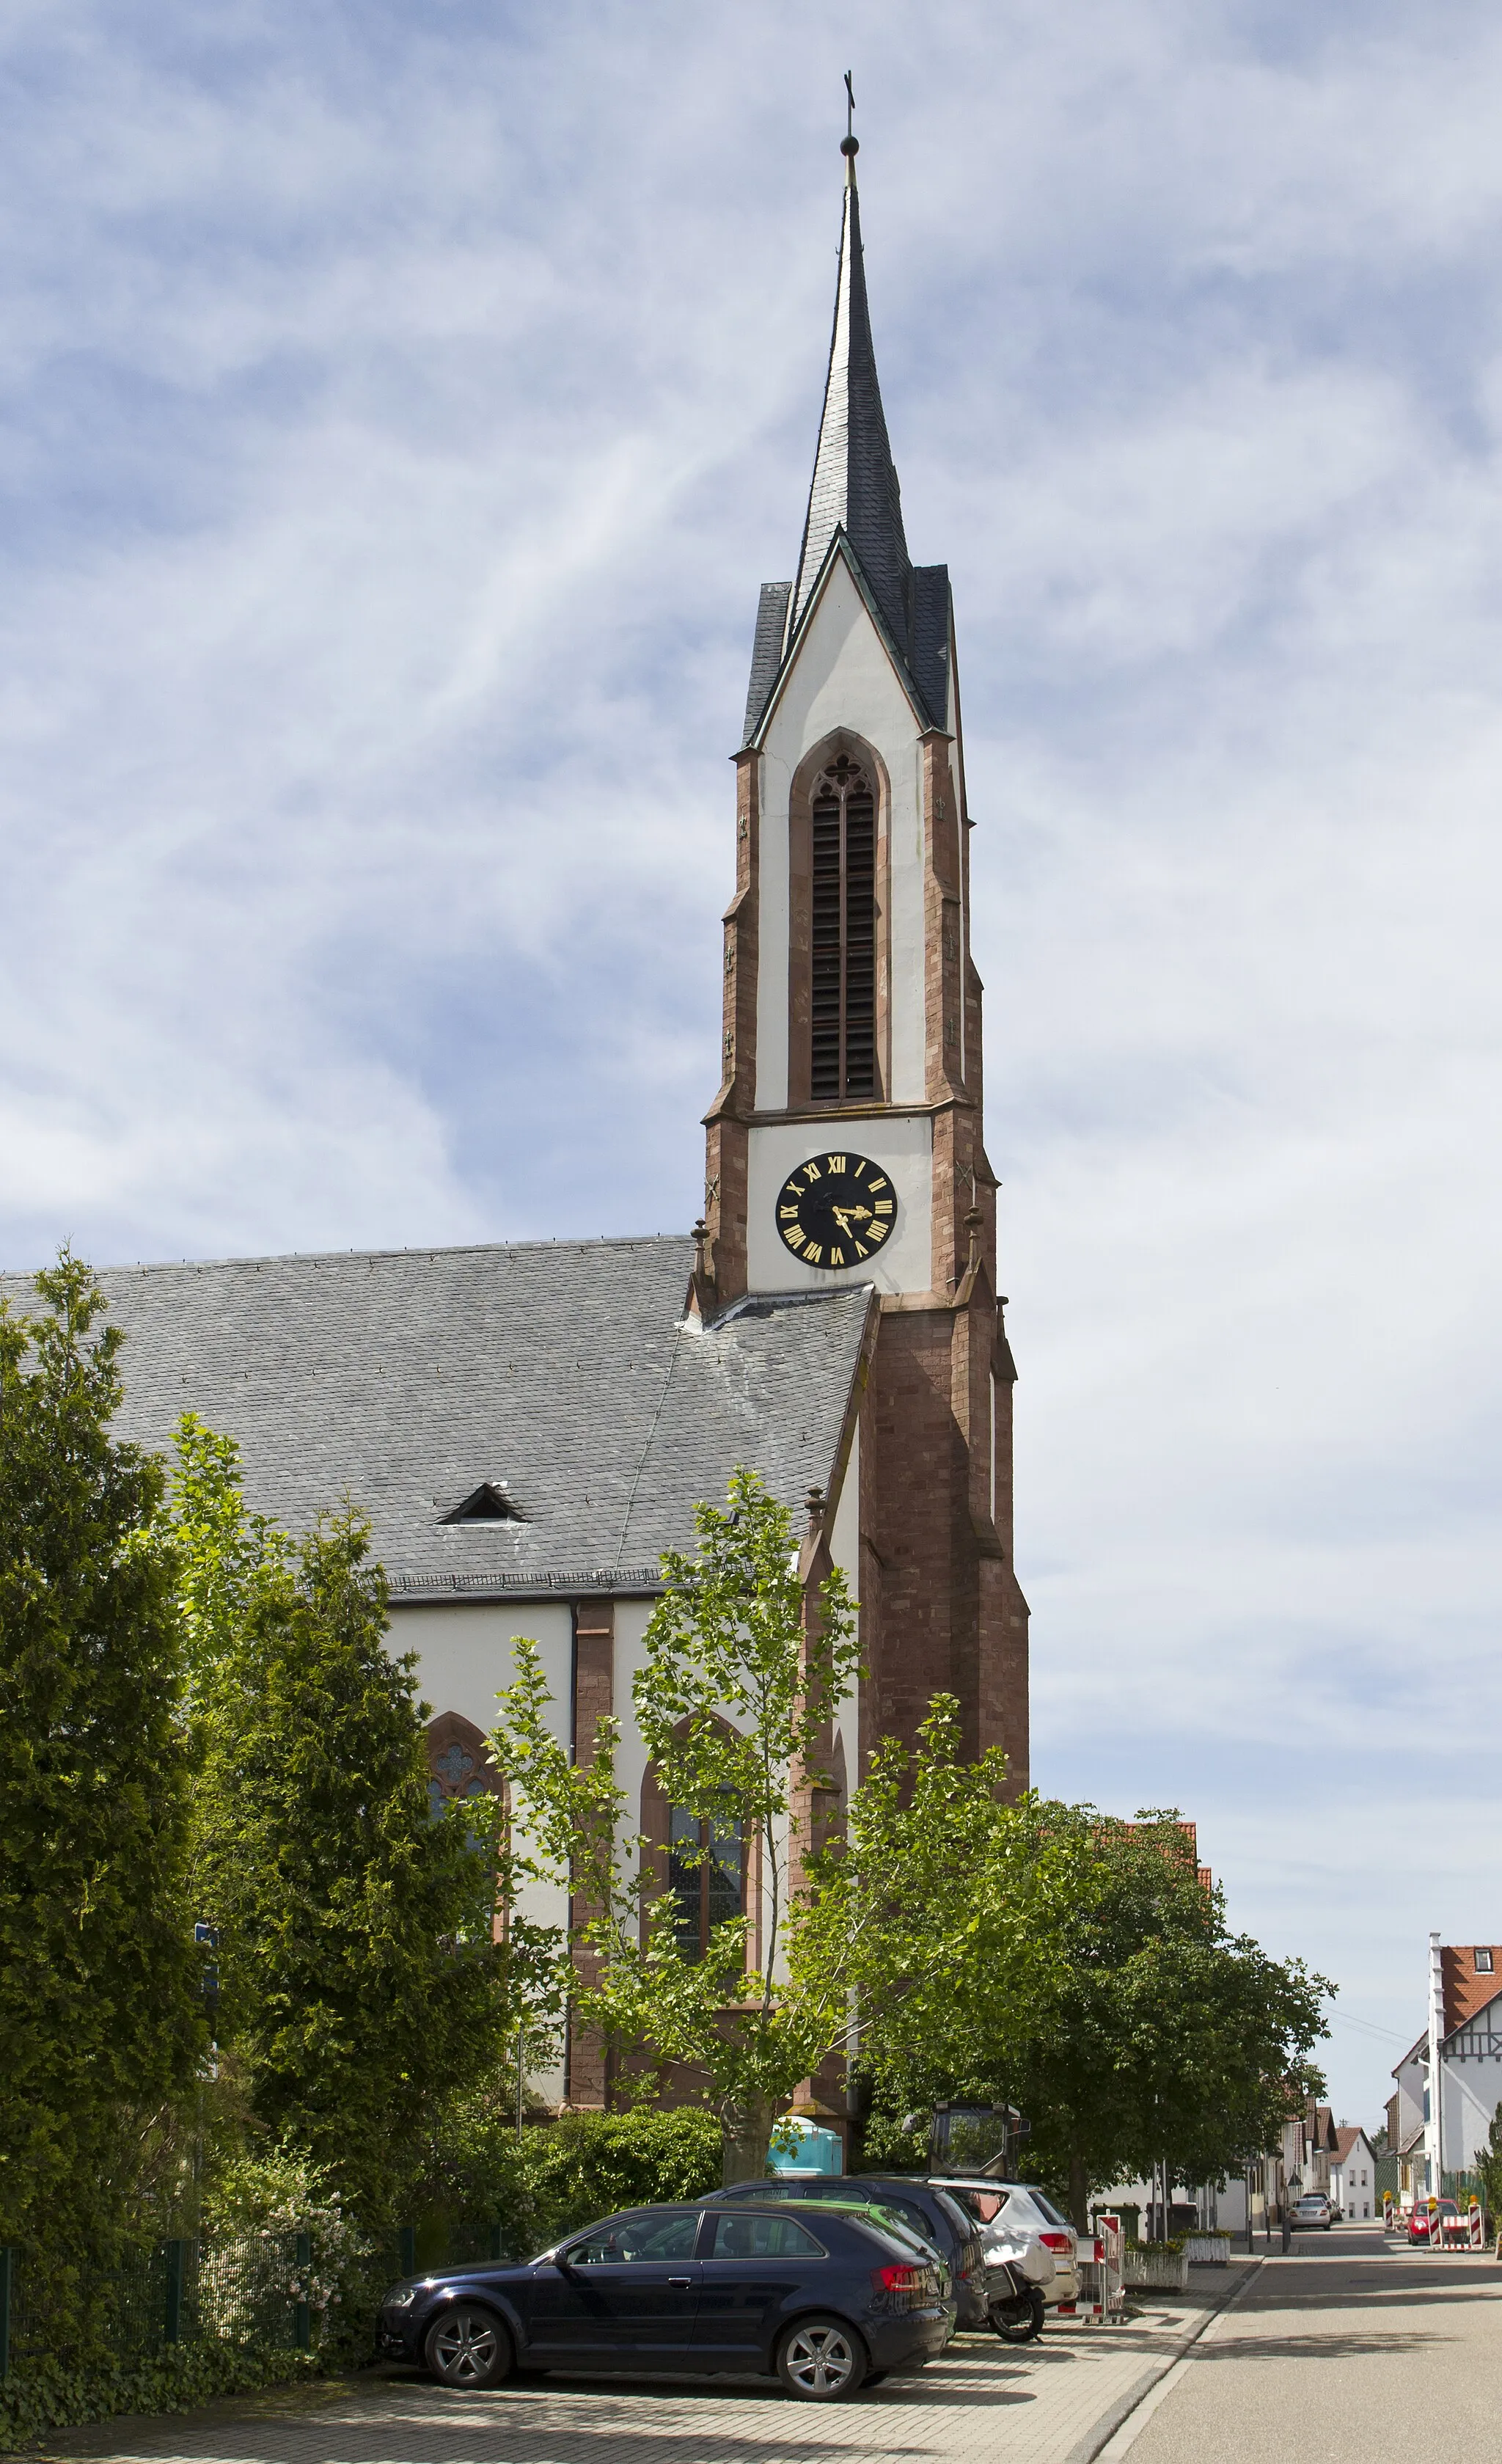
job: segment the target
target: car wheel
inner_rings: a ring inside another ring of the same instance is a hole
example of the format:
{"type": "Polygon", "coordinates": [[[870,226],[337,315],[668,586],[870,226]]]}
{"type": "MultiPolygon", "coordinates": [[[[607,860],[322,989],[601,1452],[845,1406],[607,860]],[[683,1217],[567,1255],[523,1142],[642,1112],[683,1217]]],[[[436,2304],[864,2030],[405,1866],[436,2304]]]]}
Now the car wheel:
{"type": "Polygon", "coordinates": [[[784,2337],[777,2350],[775,2370],[787,2392],[802,2400],[832,2401],[855,2395],[866,2378],[866,2354],[859,2337],[846,2323],[828,2317],[817,2316],[799,2321],[784,2337]]]}
{"type": "Polygon", "coordinates": [[[458,2304],[443,2313],[426,2334],[424,2353],[430,2374],[444,2386],[462,2391],[481,2391],[497,2386],[511,2373],[513,2358],[510,2335],[501,2321],[488,2309],[458,2304]]]}

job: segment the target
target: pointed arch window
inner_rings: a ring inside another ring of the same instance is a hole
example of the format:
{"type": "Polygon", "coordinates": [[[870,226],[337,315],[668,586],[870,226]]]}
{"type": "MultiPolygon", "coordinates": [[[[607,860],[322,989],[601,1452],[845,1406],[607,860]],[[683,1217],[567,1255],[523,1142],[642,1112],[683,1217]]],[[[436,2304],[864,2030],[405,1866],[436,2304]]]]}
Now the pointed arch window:
{"type": "Polygon", "coordinates": [[[810,933],[810,1094],[814,1101],[837,1101],[877,1095],[876,798],[873,783],[860,762],[842,752],[816,778],[811,794],[812,857],[810,933]]]}
{"type": "Polygon", "coordinates": [[[711,1820],[674,1806],[669,1813],[668,1854],[668,1885],[673,1901],[674,1932],[680,1954],[692,1963],[706,1957],[713,1928],[744,1911],[744,1859],[741,1823],[731,1813],[711,1820]]]}

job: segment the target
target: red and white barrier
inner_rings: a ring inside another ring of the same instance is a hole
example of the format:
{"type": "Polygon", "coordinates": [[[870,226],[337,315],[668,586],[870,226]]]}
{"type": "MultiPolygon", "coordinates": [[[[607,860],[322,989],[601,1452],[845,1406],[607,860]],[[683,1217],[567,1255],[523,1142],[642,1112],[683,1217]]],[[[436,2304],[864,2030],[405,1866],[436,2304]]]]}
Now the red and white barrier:
{"type": "Polygon", "coordinates": [[[1081,2271],[1088,2271],[1092,2280],[1088,2289],[1090,2298],[1078,2303],[1058,2306],[1059,2316],[1082,2316],[1088,2324],[1122,2323],[1124,2317],[1124,2296],[1122,2275],[1122,2230],[1119,2216],[1098,2216],[1099,2233],[1078,2238],[1078,2255],[1081,2271]]]}

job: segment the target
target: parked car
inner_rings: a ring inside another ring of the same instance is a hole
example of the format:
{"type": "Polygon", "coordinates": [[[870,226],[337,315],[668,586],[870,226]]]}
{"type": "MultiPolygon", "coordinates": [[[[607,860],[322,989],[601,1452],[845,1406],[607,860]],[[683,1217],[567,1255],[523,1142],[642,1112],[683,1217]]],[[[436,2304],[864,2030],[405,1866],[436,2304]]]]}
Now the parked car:
{"type": "Polygon", "coordinates": [[[912,2372],[943,2350],[954,2324],[954,2303],[941,2292],[937,2267],[861,2211],[794,2211],[786,2202],[748,2214],[743,2205],[714,2202],[636,2209],[606,2218],[523,2263],[473,2264],[402,2281],[386,2295],[378,2319],[378,2346],[384,2357],[420,2365],[447,2387],[469,2393],[499,2386],[514,2368],[631,2372],[754,2372],[777,2376],[790,2395],[816,2402],[846,2397],[894,2372],[912,2372]]]}
{"type": "Polygon", "coordinates": [[[869,2200],[892,2211],[947,2261],[960,2328],[979,2328],[987,2325],[988,2312],[983,2237],[972,2216],[950,2193],[950,2187],[905,2176],[868,2175],[784,2177],[734,2185],[708,2195],[715,2200],[728,2199],[784,2202],[869,2200]]]}
{"type": "MultiPolygon", "coordinates": [[[[1437,2229],[1434,2238],[1437,2246],[1443,2248],[1448,2235],[1457,2235],[1461,2224],[1460,2211],[1456,2200],[1448,2197],[1439,2199],[1436,2222],[1437,2229]]],[[[1411,2244],[1422,2243],[1427,2245],[1430,2239],[1430,2220],[1426,2203],[1416,2200],[1407,2219],[1407,2238],[1411,2244]]]]}
{"type": "Polygon", "coordinates": [[[1292,2211],[1291,2222],[1295,2230],[1331,2230],[1334,2218],[1332,2204],[1328,2196],[1321,2192],[1310,2192],[1300,2195],[1292,2211]]]}
{"type": "Polygon", "coordinates": [[[930,2177],[930,2188],[941,2189],[962,2205],[982,2234],[985,2255],[1018,2266],[1027,2280],[1037,2287],[1048,2309],[1078,2301],[1079,2294],[1078,2234],[1040,2188],[977,2176],[930,2177]]]}

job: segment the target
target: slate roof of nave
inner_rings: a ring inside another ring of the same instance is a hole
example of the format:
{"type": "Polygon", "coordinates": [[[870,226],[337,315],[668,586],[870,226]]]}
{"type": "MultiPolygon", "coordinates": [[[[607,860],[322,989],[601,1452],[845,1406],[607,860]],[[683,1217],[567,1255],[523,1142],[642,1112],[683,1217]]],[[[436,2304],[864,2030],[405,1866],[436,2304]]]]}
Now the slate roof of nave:
{"type": "MultiPolygon", "coordinates": [[[[125,1339],[120,1434],[163,1449],[185,1408],[241,1443],[248,1504],[298,1531],[348,1494],[367,1515],[396,1599],[651,1588],[664,1547],[692,1547],[694,1503],[721,1498],[736,1463],[754,1467],[789,1507],[830,1479],[871,1303],[867,1287],[742,1300],[707,1328],[683,1312],[694,1256],[690,1238],[665,1237],[313,1255],[105,1268],[98,1276],[125,1339]],[[523,1519],[449,1525],[443,1519],[485,1482],[502,1487],[523,1519]]],[[[40,1309],[29,1278],[5,1275],[0,1287],[22,1309],[40,1309]]]]}

